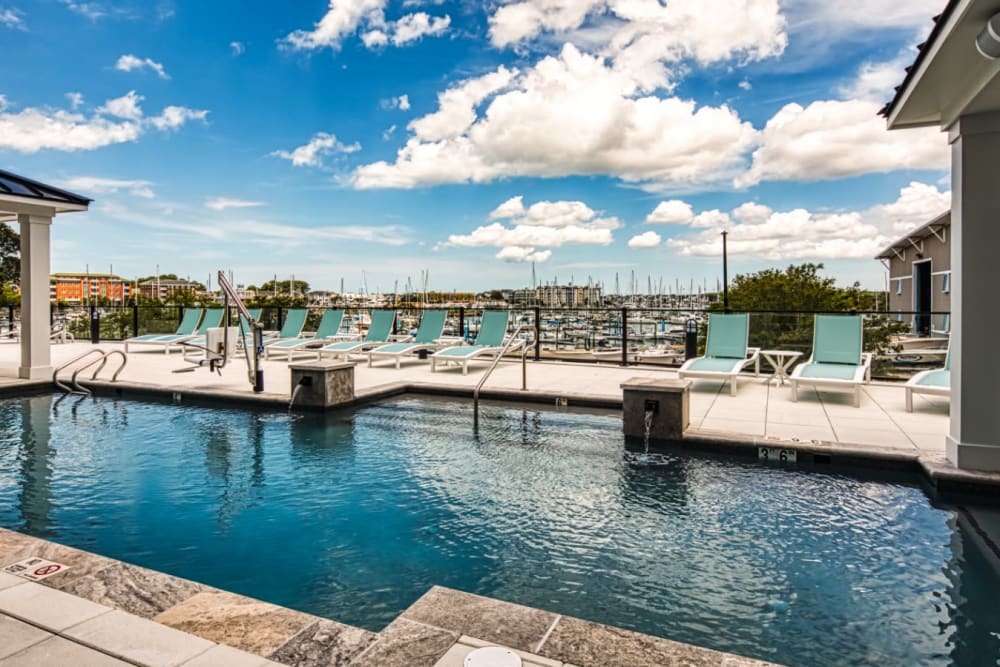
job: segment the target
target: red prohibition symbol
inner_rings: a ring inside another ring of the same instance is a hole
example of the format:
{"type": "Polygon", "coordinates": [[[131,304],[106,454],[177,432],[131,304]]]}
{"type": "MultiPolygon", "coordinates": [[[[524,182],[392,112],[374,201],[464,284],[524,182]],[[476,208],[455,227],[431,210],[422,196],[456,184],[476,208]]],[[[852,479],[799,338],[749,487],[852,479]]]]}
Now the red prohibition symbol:
{"type": "Polygon", "coordinates": [[[33,573],[37,576],[44,576],[52,574],[59,571],[61,568],[61,566],[57,564],[52,564],[50,565],[44,566],[36,569],[33,573]]]}

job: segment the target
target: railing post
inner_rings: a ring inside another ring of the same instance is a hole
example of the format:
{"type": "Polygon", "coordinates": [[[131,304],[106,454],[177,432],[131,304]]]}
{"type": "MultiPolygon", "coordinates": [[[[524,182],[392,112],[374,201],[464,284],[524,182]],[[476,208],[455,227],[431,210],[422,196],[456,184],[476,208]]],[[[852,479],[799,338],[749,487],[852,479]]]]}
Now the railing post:
{"type": "Polygon", "coordinates": [[[134,336],[139,336],[139,316],[138,305],[134,304],[132,305],[133,315],[133,324],[134,336]]]}
{"type": "Polygon", "coordinates": [[[540,360],[541,338],[540,307],[536,306],[534,308],[534,325],[535,331],[534,358],[535,362],[540,360]]]}
{"type": "Polygon", "coordinates": [[[465,337],[465,307],[460,305],[459,310],[459,336],[464,339],[465,337]]]}
{"type": "Polygon", "coordinates": [[[96,308],[96,305],[92,303],[90,306],[91,339],[92,344],[98,344],[100,341],[100,322],[99,315],[96,308]]]}
{"type": "Polygon", "coordinates": [[[276,328],[279,332],[283,326],[283,314],[284,308],[278,305],[277,310],[277,319],[276,324],[277,324],[276,328]]]}
{"type": "Polygon", "coordinates": [[[628,366],[628,307],[622,307],[621,312],[621,335],[622,351],[621,366],[628,366]]]}

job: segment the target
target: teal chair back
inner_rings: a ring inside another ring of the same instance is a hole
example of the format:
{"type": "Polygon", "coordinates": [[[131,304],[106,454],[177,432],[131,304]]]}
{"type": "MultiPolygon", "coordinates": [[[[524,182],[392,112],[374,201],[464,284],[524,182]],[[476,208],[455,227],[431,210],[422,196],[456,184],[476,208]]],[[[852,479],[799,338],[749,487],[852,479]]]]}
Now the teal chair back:
{"type": "Polygon", "coordinates": [[[307,313],[307,309],[291,309],[287,312],[285,320],[278,334],[278,338],[297,338],[301,333],[305,324],[307,313]]]}
{"type": "MultiPolygon", "coordinates": [[[[241,336],[249,336],[251,333],[251,327],[249,322],[240,314],[239,323],[241,336]]],[[[254,308],[252,309],[248,309],[248,312],[254,321],[259,321],[262,313],[263,308],[254,308]]]]}
{"type": "Polygon", "coordinates": [[[364,340],[368,342],[380,342],[388,340],[391,333],[396,314],[394,310],[373,310],[370,324],[364,340]]]}
{"type": "Polygon", "coordinates": [[[497,347],[503,344],[506,333],[509,316],[509,311],[486,311],[483,315],[481,325],[474,345],[480,346],[497,347]]]}
{"type": "Polygon", "coordinates": [[[204,311],[200,309],[189,308],[184,310],[182,319],[176,331],[176,335],[192,335],[197,331],[198,325],[204,311]]]}
{"type": "Polygon", "coordinates": [[[447,313],[443,310],[433,310],[423,312],[414,341],[415,343],[426,344],[432,343],[441,337],[444,327],[447,313]]]}
{"type": "Polygon", "coordinates": [[[219,309],[207,309],[197,333],[203,336],[209,328],[217,328],[221,326],[225,315],[225,309],[217,308],[219,309]]]}
{"type": "Polygon", "coordinates": [[[826,363],[859,365],[861,361],[863,338],[863,321],[861,316],[827,315],[816,315],[814,326],[813,361],[819,363],[826,363]]]}
{"type": "Polygon", "coordinates": [[[709,318],[705,357],[741,359],[746,357],[749,331],[749,316],[746,312],[735,314],[710,314],[709,318]]]}
{"type": "Polygon", "coordinates": [[[344,309],[329,309],[324,311],[317,329],[315,336],[318,340],[336,335],[340,330],[344,314],[344,309]]]}

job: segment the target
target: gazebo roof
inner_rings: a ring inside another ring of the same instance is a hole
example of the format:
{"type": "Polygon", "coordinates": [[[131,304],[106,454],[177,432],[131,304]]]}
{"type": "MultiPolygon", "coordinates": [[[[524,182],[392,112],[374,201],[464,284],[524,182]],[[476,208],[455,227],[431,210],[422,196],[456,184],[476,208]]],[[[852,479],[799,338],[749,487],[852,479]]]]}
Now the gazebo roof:
{"type": "Polygon", "coordinates": [[[33,209],[48,209],[53,213],[87,210],[92,200],[82,196],[5,171],[0,170],[0,220],[9,220],[15,218],[17,213],[29,212],[33,209]]]}

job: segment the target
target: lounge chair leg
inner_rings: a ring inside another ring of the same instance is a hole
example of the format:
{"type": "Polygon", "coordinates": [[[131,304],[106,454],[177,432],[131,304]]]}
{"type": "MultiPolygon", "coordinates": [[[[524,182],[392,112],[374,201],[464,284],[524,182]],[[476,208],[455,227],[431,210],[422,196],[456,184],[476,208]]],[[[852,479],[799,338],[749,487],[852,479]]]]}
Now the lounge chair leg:
{"type": "Polygon", "coordinates": [[[913,403],[912,390],[909,388],[905,388],[905,409],[908,413],[913,411],[913,403]]]}
{"type": "Polygon", "coordinates": [[[395,367],[398,371],[401,367],[401,358],[397,357],[395,361],[395,367]]]}
{"type": "Polygon", "coordinates": [[[792,380],[791,383],[792,394],[792,398],[793,402],[798,402],[798,388],[796,380],[792,380]]]}
{"type": "Polygon", "coordinates": [[[462,365],[462,372],[463,376],[467,375],[468,369],[468,361],[464,361],[462,365]]]}
{"type": "Polygon", "coordinates": [[[854,403],[854,407],[859,408],[860,406],[860,398],[861,390],[860,386],[856,386],[855,389],[854,403]]]}
{"type": "Polygon", "coordinates": [[[737,395],[737,376],[730,376],[730,395],[734,397],[737,395]]]}

